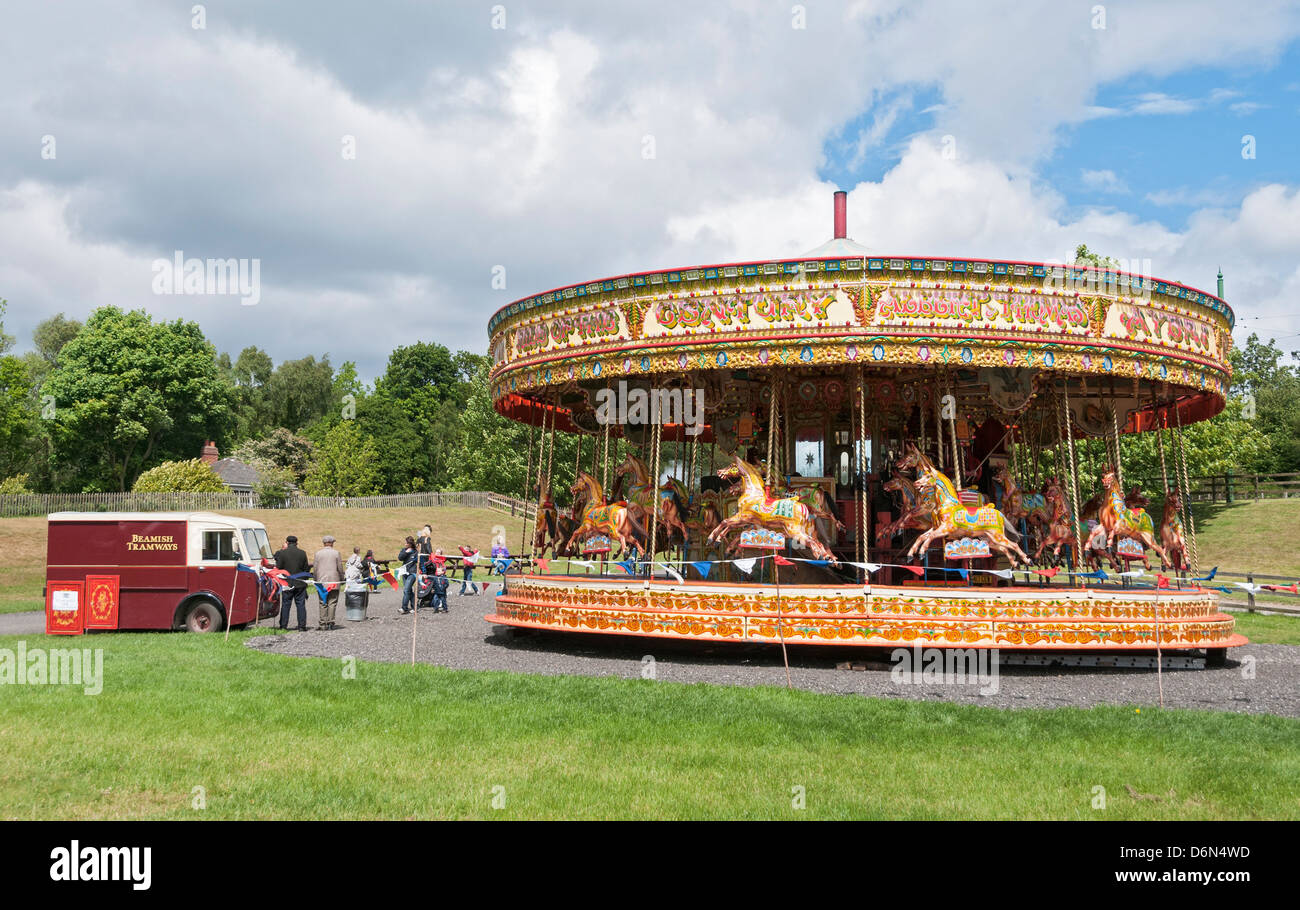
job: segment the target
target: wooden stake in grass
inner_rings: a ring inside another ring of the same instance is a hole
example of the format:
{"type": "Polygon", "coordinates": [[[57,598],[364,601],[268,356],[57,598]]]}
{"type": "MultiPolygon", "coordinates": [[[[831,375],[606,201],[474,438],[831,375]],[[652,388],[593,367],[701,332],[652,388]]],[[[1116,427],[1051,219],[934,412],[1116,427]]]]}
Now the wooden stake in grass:
{"type": "Polygon", "coordinates": [[[783,614],[780,588],[779,573],[780,563],[779,558],[774,553],[774,576],[776,591],[776,598],[778,617],[778,634],[782,649],[784,666],[787,679],[787,688],[791,690],[792,684],[787,650],[783,632],[783,614]]]}
{"type": "Polygon", "coordinates": [[[227,610],[224,640],[228,642],[231,624],[231,618],[234,608],[234,599],[237,586],[238,576],[238,567],[234,571],[234,578],[232,582],[232,590],[229,598],[227,602],[227,610]]]}

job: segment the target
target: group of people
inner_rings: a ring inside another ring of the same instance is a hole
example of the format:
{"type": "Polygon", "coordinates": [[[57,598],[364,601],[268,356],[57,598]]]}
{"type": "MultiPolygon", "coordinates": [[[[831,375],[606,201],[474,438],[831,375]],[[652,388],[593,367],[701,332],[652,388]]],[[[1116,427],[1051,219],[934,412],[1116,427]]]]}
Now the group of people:
{"type": "MultiPolygon", "coordinates": [[[[282,548],[273,554],[275,565],[291,576],[281,593],[280,628],[287,631],[292,610],[296,607],[297,630],[306,631],[307,574],[322,587],[318,631],[338,629],[335,616],[340,590],[363,597],[363,604],[368,602],[369,593],[393,560],[376,561],[373,550],[362,552],[356,547],[345,562],[332,535],[324,535],[321,548],[310,558],[298,545],[297,536],[288,535],[282,548]]],[[[402,589],[401,614],[409,614],[424,602],[435,612],[448,613],[447,595],[450,584],[447,564],[449,559],[459,562],[463,575],[460,592],[462,596],[477,596],[481,590],[472,577],[480,555],[476,548],[461,545],[458,555],[446,556],[442,549],[433,547],[431,526],[427,524],[416,535],[407,537],[396,558],[402,589]]],[[[501,554],[508,558],[503,541],[494,541],[492,553],[495,566],[501,554]]]]}

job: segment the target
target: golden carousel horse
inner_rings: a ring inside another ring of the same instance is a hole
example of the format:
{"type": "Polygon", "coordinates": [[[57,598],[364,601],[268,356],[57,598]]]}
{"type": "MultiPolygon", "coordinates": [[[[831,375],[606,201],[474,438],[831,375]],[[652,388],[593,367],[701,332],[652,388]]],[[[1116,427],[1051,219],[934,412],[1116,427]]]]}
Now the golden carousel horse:
{"type": "Polygon", "coordinates": [[[719,541],[732,531],[764,528],[784,535],[797,547],[810,549],[816,558],[826,560],[832,565],[839,565],[829,547],[819,537],[813,511],[796,496],[777,497],[765,486],[757,469],[736,455],[734,464],[719,471],[717,476],[730,479],[742,487],[735,515],[720,522],[707,539],[710,543],[719,541]]]}
{"type": "Polygon", "coordinates": [[[1160,557],[1163,563],[1169,561],[1165,549],[1156,542],[1151,516],[1142,508],[1131,509],[1127,506],[1124,493],[1114,470],[1110,469],[1103,475],[1103,485],[1108,495],[1100,509],[1099,518],[1106,531],[1107,547],[1114,545],[1116,538],[1137,540],[1144,548],[1142,560],[1146,570],[1152,568],[1144,550],[1153,548],[1160,557]]]}
{"type": "Polygon", "coordinates": [[[676,481],[671,480],[655,489],[651,481],[649,468],[637,457],[628,453],[616,470],[616,478],[630,477],[627,492],[628,507],[640,510],[640,523],[648,526],[650,510],[657,500],[659,525],[664,529],[664,536],[657,543],[669,543],[673,532],[679,533],[683,541],[688,539],[688,528],[683,519],[686,499],[682,498],[683,490],[676,481]]]}
{"type": "Polygon", "coordinates": [[[640,527],[627,502],[605,503],[602,486],[594,477],[581,470],[571,489],[573,496],[583,495],[586,505],[581,523],[569,537],[565,545],[565,550],[573,550],[580,540],[598,534],[617,539],[620,547],[619,556],[635,546],[639,551],[645,549],[640,544],[639,533],[643,538],[646,532],[640,527]]]}
{"type": "Polygon", "coordinates": [[[916,482],[917,490],[923,492],[933,490],[936,497],[936,510],[938,519],[934,527],[920,535],[906,554],[910,560],[919,552],[924,552],[932,541],[965,538],[981,538],[987,541],[990,547],[1006,556],[1014,569],[1017,555],[1026,565],[1030,559],[1011,538],[1019,536],[1002,513],[991,504],[969,509],[960,502],[956,489],[948,477],[931,466],[922,470],[916,482]]]}

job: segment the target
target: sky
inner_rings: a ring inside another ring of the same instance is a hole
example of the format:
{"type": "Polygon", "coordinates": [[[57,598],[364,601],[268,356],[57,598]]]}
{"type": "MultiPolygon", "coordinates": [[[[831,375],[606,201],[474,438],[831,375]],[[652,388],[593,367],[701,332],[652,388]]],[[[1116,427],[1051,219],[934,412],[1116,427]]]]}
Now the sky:
{"type": "Polygon", "coordinates": [[[401,2],[21,2],[0,0],[0,297],[8,300],[3,327],[28,349],[35,324],[56,313],[79,319],[108,304],[197,322],[220,352],[258,345],[278,361],[313,355],[355,362],[364,381],[381,375],[393,347],[424,340],[485,354],[489,316],[509,301],[564,285],[633,271],[802,254],[831,236],[831,192],[848,189],[848,235],[879,254],[1065,261],[1080,242],[1150,273],[1213,292],[1221,266],[1241,343],[1252,330],[1300,350],[1300,4],[1275,0],[1113,2],[956,0],[578,2],[401,2]],[[156,262],[182,258],[257,260],[260,290],[251,306],[237,294],[159,293],[156,262]]]}

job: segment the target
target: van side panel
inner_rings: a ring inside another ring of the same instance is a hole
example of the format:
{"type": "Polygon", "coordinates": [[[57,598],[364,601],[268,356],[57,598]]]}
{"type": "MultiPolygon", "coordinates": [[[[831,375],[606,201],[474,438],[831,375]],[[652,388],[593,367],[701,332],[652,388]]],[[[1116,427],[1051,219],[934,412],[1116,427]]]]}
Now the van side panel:
{"type": "Polygon", "coordinates": [[[187,592],[186,547],[186,523],[182,521],[131,521],[111,522],[74,520],[49,523],[46,577],[51,581],[84,581],[86,574],[116,574],[120,575],[119,629],[170,629],[176,606],[187,592]]]}

